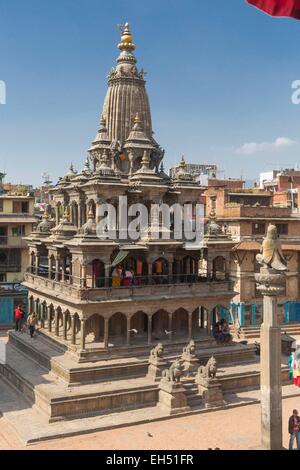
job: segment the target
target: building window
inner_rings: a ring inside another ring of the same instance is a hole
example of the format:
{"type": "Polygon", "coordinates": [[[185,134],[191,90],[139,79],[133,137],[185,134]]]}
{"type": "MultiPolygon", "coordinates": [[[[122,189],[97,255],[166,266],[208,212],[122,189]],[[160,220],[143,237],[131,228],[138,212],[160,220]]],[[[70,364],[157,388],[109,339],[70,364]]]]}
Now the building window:
{"type": "Polygon", "coordinates": [[[22,225],[18,226],[12,227],[12,236],[14,237],[18,237],[25,236],[25,225],[22,225]]]}
{"type": "Polygon", "coordinates": [[[265,235],[266,229],[266,224],[262,223],[253,223],[252,226],[252,234],[255,235],[265,235]]]}
{"type": "Polygon", "coordinates": [[[4,208],[3,199],[0,199],[0,212],[3,212],[4,208]]]}
{"type": "Polygon", "coordinates": [[[29,211],[29,206],[28,201],[13,201],[13,213],[28,213],[29,211]]]}
{"type": "Polygon", "coordinates": [[[288,224],[276,224],[277,229],[278,233],[278,235],[288,235],[288,224]]]}

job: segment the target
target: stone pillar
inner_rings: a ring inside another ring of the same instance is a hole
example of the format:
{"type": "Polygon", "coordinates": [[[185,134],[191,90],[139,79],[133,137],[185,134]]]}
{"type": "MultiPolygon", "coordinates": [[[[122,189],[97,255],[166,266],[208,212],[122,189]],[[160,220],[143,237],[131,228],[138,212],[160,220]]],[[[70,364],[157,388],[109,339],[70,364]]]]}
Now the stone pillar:
{"type": "Polygon", "coordinates": [[[38,270],[40,262],[40,256],[38,255],[36,255],[35,260],[35,274],[38,275],[38,270]]]}
{"type": "Polygon", "coordinates": [[[148,344],[152,344],[152,317],[150,314],[148,317],[148,344]]]}
{"type": "Polygon", "coordinates": [[[76,344],[76,334],[75,321],[75,317],[73,314],[71,317],[71,344],[74,345],[76,344]]]}
{"type": "Polygon", "coordinates": [[[58,256],[56,256],[55,261],[55,281],[58,281],[59,280],[60,266],[60,257],[58,256]]]}
{"type": "Polygon", "coordinates": [[[110,283],[110,266],[107,262],[105,265],[105,287],[109,287],[110,283]]]}
{"type": "Polygon", "coordinates": [[[106,318],[104,320],[104,348],[106,348],[106,350],[109,346],[109,320],[110,319],[106,318]]]}
{"type": "Polygon", "coordinates": [[[85,348],[85,333],[86,327],[85,329],[86,321],[85,319],[81,319],[81,323],[80,340],[80,346],[81,350],[84,350],[85,348]]]}
{"type": "Polygon", "coordinates": [[[191,314],[189,311],[188,318],[188,339],[191,340],[192,338],[192,325],[193,311],[191,314]]]}
{"type": "Polygon", "coordinates": [[[281,370],[281,329],[278,321],[277,312],[277,295],[281,293],[284,289],[285,278],[283,274],[274,269],[267,267],[262,267],[259,274],[255,274],[255,278],[258,283],[257,289],[263,294],[263,323],[261,327],[261,421],[262,446],[264,450],[282,450],[282,393],[281,370]]]}
{"type": "Polygon", "coordinates": [[[208,309],[207,310],[207,335],[210,336],[211,334],[212,318],[212,311],[208,309]]]}
{"type": "Polygon", "coordinates": [[[48,278],[51,279],[51,256],[49,256],[48,259],[48,278]]]}
{"type": "Polygon", "coordinates": [[[52,325],[51,310],[50,306],[47,307],[48,323],[48,332],[51,333],[52,331],[52,325]]]}
{"type": "Polygon", "coordinates": [[[61,280],[63,283],[65,279],[66,263],[66,257],[64,257],[66,256],[62,257],[62,275],[61,280]]]}
{"type": "Polygon", "coordinates": [[[168,338],[171,342],[172,341],[173,333],[173,315],[174,314],[170,313],[168,315],[168,324],[169,334],[168,338]]]}
{"type": "Polygon", "coordinates": [[[130,346],[130,337],[131,331],[130,333],[131,325],[131,317],[127,317],[127,338],[126,342],[127,346],[130,346]]]}
{"type": "Polygon", "coordinates": [[[58,311],[59,310],[55,309],[55,335],[58,336],[59,336],[59,318],[58,311]]]}
{"type": "Polygon", "coordinates": [[[63,314],[63,338],[66,342],[67,338],[67,314],[65,311],[63,314]]]}
{"type": "Polygon", "coordinates": [[[82,287],[86,287],[87,275],[87,267],[86,265],[82,265],[81,268],[82,285],[82,287]]]}
{"type": "Polygon", "coordinates": [[[59,225],[60,216],[59,211],[60,207],[58,205],[57,207],[56,205],[55,210],[56,226],[59,225]]]}

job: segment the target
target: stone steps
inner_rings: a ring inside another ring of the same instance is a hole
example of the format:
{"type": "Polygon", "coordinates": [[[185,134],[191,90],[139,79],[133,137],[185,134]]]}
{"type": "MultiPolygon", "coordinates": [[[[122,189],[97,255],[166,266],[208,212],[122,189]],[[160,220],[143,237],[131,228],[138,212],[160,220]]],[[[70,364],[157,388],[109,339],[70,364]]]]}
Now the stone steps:
{"type": "MultiPolygon", "coordinates": [[[[16,347],[20,351],[61,378],[63,380],[71,385],[120,380],[125,377],[129,379],[136,378],[140,378],[146,376],[148,371],[148,362],[150,347],[144,355],[135,357],[106,360],[95,362],[78,364],[68,352],[62,353],[62,351],[52,346],[50,342],[45,340],[44,335],[38,335],[36,339],[31,340],[28,335],[10,332],[9,337],[9,343],[16,347]]],[[[212,355],[215,356],[220,366],[231,365],[235,363],[243,363],[256,361],[253,346],[246,346],[238,344],[234,346],[226,346],[222,347],[214,345],[214,347],[204,348],[198,350],[199,364],[205,364],[212,355]]],[[[170,363],[180,356],[181,350],[176,353],[170,353],[167,348],[165,355],[166,361],[170,363]]]]}
{"type": "MultiPolygon", "coordinates": [[[[245,339],[243,340],[252,339],[258,339],[260,336],[260,326],[258,325],[256,326],[245,326],[240,328],[239,335],[240,339],[245,339]]],[[[291,336],[296,335],[300,335],[300,324],[298,323],[294,323],[296,324],[290,323],[292,324],[281,325],[281,331],[286,333],[291,336]]]]}

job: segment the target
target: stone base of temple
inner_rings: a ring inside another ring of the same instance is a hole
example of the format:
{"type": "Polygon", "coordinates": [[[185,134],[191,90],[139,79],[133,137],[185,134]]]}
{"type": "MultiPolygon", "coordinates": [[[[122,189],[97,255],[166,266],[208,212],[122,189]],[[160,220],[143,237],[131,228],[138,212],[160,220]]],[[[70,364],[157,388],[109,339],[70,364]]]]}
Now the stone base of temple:
{"type": "MultiPolygon", "coordinates": [[[[33,340],[28,335],[11,331],[9,335],[9,341],[6,348],[6,362],[0,365],[0,376],[40,411],[48,422],[73,419],[110,415],[128,410],[136,410],[156,407],[159,401],[159,383],[155,378],[147,377],[150,347],[138,355],[127,355],[90,362],[78,363],[68,351],[51,341],[43,334],[37,334],[33,340]]],[[[200,364],[204,365],[212,355],[217,358],[219,365],[218,379],[225,394],[259,387],[259,364],[252,347],[235,343],[231,346],[206,346],[197,350],[197,356],[200,364]]],[[[188,406],[192,411],[206,407],[198,391],[194,376],[182,378],[182,383],[188,406]]],[[[165,352],[164,359],[168,365],[182,354],[175,352],[179,345],[173,344],[165,352]]],[[[288,382],[288,371],[286,368],[283,372],[283,383],[288,382]]]]}

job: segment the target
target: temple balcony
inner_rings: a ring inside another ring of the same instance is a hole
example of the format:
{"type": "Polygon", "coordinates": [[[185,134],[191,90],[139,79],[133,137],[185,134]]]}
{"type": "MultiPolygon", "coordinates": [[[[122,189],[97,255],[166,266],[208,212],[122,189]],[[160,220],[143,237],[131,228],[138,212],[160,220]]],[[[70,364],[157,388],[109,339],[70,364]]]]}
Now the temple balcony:
{"type": "Polygon", "coordinates": [[[99,287],[89,287],[83,286],[83,280],[70,277],[62,281],[54,280],[44,276],[27,272],[25,275],[25,286],[32,289],[37,289],[44,292],[49,290],[49,294],[69,298],[76,300],[97,302],[101,301],[131,299],[137,299],[143,297],[162,297],[169,296],[173,297],[180,296],[210,296],[214,294],[227,293],[232,290],[231,282],[227,280],[209,280],[206,278],[193,275],[165,276],[144,276],[139,279],[136,279],[136,283],[129,286],[124,286],[112,287],[112,278],[102,278],[98,280],[99,287]],[[101,283],[104,286],[100,287],[101,283]]]}

